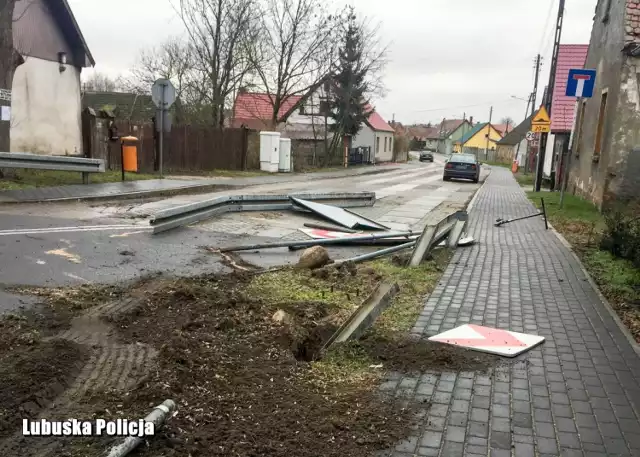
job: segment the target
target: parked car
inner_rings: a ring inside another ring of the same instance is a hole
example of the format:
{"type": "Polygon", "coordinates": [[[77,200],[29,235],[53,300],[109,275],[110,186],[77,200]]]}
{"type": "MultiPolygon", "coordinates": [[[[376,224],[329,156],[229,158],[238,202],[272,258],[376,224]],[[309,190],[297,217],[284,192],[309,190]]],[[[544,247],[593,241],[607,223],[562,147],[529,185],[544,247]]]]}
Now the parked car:
{"type": "Polygon", "coordinates": [[[432,152],[424,151],[423,150],[420,154],[420,158],[419,159],[421,162],[426,161],[432,162],[434,161],[434,157],[432,152]]]}
{"type": "Polygon", "coordinates": [[[469,179],[476,183],[479,181],[480,170],[481,164],[473,154],[452,154],[446,164],[444,169],[443,178],[444,181],[448,181],[452,178],[469,179]]]}

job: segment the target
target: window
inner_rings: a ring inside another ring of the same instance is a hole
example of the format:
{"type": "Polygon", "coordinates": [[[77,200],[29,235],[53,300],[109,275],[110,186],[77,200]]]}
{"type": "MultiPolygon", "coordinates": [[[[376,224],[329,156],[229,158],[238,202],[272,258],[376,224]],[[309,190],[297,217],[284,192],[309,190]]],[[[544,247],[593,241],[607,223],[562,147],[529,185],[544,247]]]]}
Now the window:
{"type": "Polygon", "coordinates": [[[325,100],[321,100],[319,104],[319,110],[321,115],[328,115],[329,113],[329,102],[325,100]]]}
{"type": "Polygon", "coordinates": [[[583,100],[581,104],[579,115],[579,122],[577,130],[577,134],[575,138],[574,137],[574,141],[575,149],[574,147],[576,157],[579,157],[581,146],[581,142],[583,129],[585,112],[586,106],[586,100],[583,100]]]}
{"type": "Polygon", "coordinates": [[[603,134],[608,94],[606,88],[602,94],[599,112],[595,143],[594,148],[594,155],[593,160],[598,161],[602,150],[603,134]]]}
{"type": "Polygon", "coordinates": [[[376,153],[378,153],[380,149],[380,139],[378,136],[376,139],[376,153]]]}
{"type": "Polygon", "coordinates": [[[389,138],[389,150],[392,151],[393,151],[393,137],[389,138]]]}
{"type": "Polygon", "coordinates": [[[384,152],[387,152],[387,140],[388,140],[386,136],[384,139],[384,152]]]}
{"type": "Polygon", "coordinates": [[[300,104],[299,110],[299,114],[301,115],[305,115],[305,107],[303,103],[301,106],[300,104]]]}

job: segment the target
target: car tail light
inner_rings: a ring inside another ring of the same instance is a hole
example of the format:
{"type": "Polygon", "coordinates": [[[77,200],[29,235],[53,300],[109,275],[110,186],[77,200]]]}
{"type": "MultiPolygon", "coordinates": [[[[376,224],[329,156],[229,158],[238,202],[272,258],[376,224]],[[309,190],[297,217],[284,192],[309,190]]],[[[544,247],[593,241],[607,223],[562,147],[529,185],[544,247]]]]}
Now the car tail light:
{"type": "Polygon", "coordinates": [[[449,162],[446,166],[447,169],[449,169],[453,168],[453,165],[450,163],[449,162]]]}

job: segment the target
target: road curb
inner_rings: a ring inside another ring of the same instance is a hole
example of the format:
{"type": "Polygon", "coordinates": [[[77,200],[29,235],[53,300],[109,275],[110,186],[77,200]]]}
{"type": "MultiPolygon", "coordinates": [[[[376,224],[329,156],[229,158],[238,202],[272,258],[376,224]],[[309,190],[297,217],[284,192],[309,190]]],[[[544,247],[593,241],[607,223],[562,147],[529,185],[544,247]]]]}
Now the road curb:
{"type": "MultiPolygon", "coordinates": [[[[224,184],[222,183],[187,186],[178,188],[147,191],[130,192],[121,194],[75,197],[65,197],[46,199],[16,200],[0,195],[0,205],[26,204],[41,203],[56,203],[94,201],[106,201],[129,200],[139,198],[169,197],[173,196],[212,192],[251,187],[264,185],[277,184],[275,183],[262,183],[239,185],[224,184]]],[[[402,168],[389,167],[389,169],[378,167],[358,173],[347,173],[341,176],[315,177],[313,172],[309,173],[299,173],[299,175],[309,180],[336,179],[389,173],[390,172],[399,170],[402,168]]]]}
{"type": "Polygon", "coordinates": [[[475,192],[471,200],[468,204],[466,208],[466,212],[470,213],[475,204],[480,192],[483,188],[492,172],[492,168],[490,168],[489,171],[482,184],[475,192]]]}
{"type": "MultiPolygon", "coordinates": [[[[636,353],[640,356],[640,346],[620,318],[611,304],[604,295],[603,295],[595,281],[586,269],[580,259],[575,252],[568,240],[553,227],[549,223],[549,229],[569,251],[580,268],[587,281],[598,296],[604,307],[612,318],[636,353]]],[[[600,314],[598,310],[595,311],[600,314]]]]}

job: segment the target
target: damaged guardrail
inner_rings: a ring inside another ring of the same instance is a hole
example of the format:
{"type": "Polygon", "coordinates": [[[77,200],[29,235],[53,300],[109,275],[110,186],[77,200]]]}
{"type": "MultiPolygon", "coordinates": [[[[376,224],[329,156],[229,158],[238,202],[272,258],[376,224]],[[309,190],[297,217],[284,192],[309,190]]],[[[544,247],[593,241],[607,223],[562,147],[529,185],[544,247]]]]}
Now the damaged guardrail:
{"type": "Polygon", "coordinates": [[[246,211],[277,211],[293,209],[294,207],[291,197],[308,200],[313,202],[329,204],[344,208],[373,206],[375,202],[375,192],[359,192],[351,193],[345,192],[343,193],[321,193],[278,195],[251,195],[225,196],[185,205],[179,206],[158,212],[151,217],[150,224],[153,228],[153,234],[161,233],[176,228],[202,221],[224,213],[246,211]]]}
{"type": "Polygon", "coordinates": [[[426,225],[422,234],[416,244],[408,266],[416,267],[421,264],[431,249],[442,241],[446,239],[448,247],[453,248],[457,246],[468,221],[468,215],[466,211],[457,211],[437,223],[426,225]]]}

